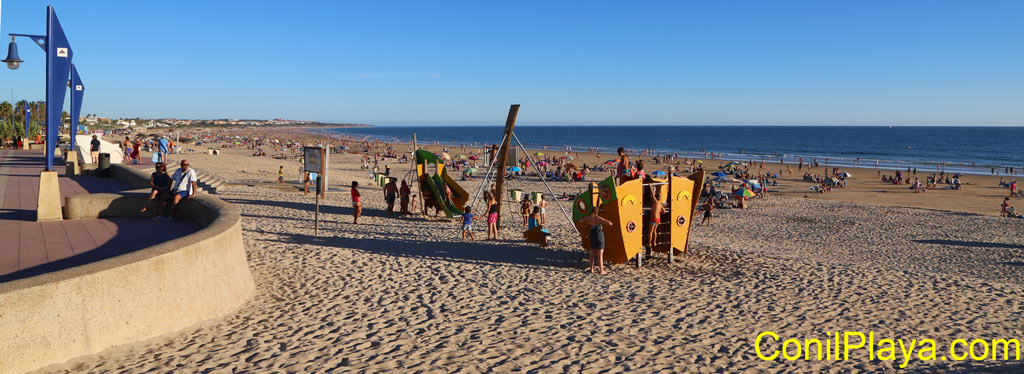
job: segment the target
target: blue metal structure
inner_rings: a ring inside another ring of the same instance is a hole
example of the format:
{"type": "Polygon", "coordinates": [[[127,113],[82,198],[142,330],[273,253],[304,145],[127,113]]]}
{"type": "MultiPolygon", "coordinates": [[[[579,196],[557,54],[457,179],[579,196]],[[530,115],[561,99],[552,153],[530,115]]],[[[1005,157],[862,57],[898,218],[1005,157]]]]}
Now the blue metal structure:
{"type": "Polygon", "coordinates": [[[76,136],[78,132],[79,120],[84,94],[84,86],[77,70],[73,63],[71,66],[71,102],[70,145],[73,154],[75,151],[76,136]]]}
{"type": "Polygon", "coordinates": [[[47,98],[46,123],[46,171],[53,171],[54,152],[58,138],[62,117],[62,112],[68,79],[70,72],[73,52],[52,6],[48,6],[46,47],[47,51],[47,74],[46,78],[47,84],[46,94],[47,98]]]}
{"type": "Polygon", "coordinates": [[[13,40],[17,36],[30,38],[45,51],[47,56],[46,67],[46,100],[47,108],[45,117],[46,145],[46,171],[53,171],[54,152],[58,138],[58,134],[61,123],[61,117],[68,79],[70,72],[73,52],[52,6],[47,6],[47,32],[46,36],[36,35],[11,33],[12,40],[8,58],[2,61],[7,63],[9,68],[16,69],[22,61],[17,54],[17,47],[13,40]]]}

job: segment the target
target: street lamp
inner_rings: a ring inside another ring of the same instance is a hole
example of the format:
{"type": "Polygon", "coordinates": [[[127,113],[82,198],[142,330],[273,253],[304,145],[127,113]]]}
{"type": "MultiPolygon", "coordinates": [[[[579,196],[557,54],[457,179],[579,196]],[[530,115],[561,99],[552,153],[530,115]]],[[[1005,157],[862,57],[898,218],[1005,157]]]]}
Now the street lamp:
{"type": "Polygon", "coordinates": [[[23,61],[18,57],[17,48],[14,37],[27,37],[31,39],[46,52],[46,99],[47,109],[45,117],[46,143],[46,171],[54,171],[53,165],[54,153],[61,121],[61,116],[72,62],[73,52],[52,6],[47,6],[47,35],[16,34],[10,33],[12,40],[9,46],[9,54],[4,61],[10,69],[17,69],[23,61]]]}
{"type": "Polygon", "coordinates": [[[12,34],[11,41],[9,45],[8,57],[4,60],[2,62],[6,63],[9,69],[14,70],[18,69],[20,67],[20,63],[24,61],[19,58],[16,41],[15,43],[14,37],[15,38],[12,34]]]}

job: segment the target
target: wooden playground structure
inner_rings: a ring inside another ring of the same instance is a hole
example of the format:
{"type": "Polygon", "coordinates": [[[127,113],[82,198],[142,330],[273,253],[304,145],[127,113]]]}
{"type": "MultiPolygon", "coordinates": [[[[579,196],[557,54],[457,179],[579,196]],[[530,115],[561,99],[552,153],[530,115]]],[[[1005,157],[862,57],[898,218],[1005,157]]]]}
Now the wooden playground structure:
{"type": "Polygon", "coordinates": [[[652,225],[656,225],[657,240],[652,247],[648,247],[646,255],[650,256],[652,251],[667,254],[669,262],[673,262],[676,255],[686,253],[692,220],[697,210],[698,199],[703,188],[704,170],[685,177],[675,176],[668,172],[666,177],[647,183],[639,179],[630,180],[618,185],[612,176],[599,183],[592,183],[587,191],[578,195],[573,206],[573,221],[581,237],[581,244],[584,250],[589,249],[589,229],[579,220],[590,214],[593,209],[600,207],[598,215],[613,222],[611,229],[605,231],[605,260],[615,263],[623,263],[636,258],[638,266],[642,266],[644,244],[649,242],[648,234],[652,225]],[[653,204],[662,204],[665,208],[657,224],[651,216],[653,204]]]}
{"type": "MultiPolygon", "coordinates": [[[[599,207],[598,215],[614,223],[605,233],[605,260],[614,263],[624,263],[635,259],[638,266],[642,266],[644,255],[650,257],[653,252],[666,253],[669,262],[673,262],[676,256],[686,253],[693,219],[696,214],[706,172],[702,170],[685,177],[676,175],[669,170],[658,177],[653,175],[645,180],[635,179],[618,184],[613,176],[598,183],[593,183],[582,193],[577,195],[570,214],[553,198],[554,205],[572,222],[571,227],[579,234],[583,250],[589,250],[589,228],[579,221],[599,207]],[[657,239],[652,245],[644,246],[651,241],[648,235],[652,227],[656,227],[657,239]],[[654,204],[662,204],[661,217],[651,217],[654,204]]],[[[494,177],[499,228],[502,217],[503,197],[511,197],[513,206],[522,196],[523,191],[512,189],[505,191],[505,172],[510,145],[514,139],[552,196],[556,196],[525,147],[513,131],[519,105],[514,103],[510,108],[502,140],[491,156],[484,179],[472,197],[448,175],[444,158],[425,150],[415,150],[415,176],[423,203],[424,214],[429,206],[445,212],[448,218],[463,214],[464,207],[475,205],[488,181],[494,177]],[[429,174],[429,165],[434,165],[434,175],[429,174]]],[[[523,236],[526,242],[547,246],[548,231],[539,226],[524,231],[523,236]]],[[[543,194],[534,193],[532,199],[536,203],[543,198],[543,194]]]]}

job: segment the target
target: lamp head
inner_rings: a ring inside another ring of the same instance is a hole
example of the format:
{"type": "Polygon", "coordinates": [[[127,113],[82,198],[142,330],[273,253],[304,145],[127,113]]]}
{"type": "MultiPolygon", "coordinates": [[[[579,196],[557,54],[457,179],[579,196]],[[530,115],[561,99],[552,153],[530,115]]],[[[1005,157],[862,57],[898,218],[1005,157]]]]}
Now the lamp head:
{"type": "Polygon", "coordinates": [[[19,58],[17,46],[12,36],[12,40],[9,45],[9,50],[8,55],[6,59],[0,61],[6,63],[8,68],[12,70],[16,70],[20,67],[20,63],[24,61],[19,58]]]}

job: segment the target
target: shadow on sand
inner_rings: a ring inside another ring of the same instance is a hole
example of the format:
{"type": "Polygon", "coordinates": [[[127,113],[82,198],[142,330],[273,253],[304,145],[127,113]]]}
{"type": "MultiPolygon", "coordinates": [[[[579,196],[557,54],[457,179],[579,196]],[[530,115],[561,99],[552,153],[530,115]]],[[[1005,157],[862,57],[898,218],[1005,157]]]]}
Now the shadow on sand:
{"type": "Polygon", "coordinates": [[[914,240],[915,242],[923,244],[931,244],[955,246],[962,247],[985,248],[993,248],[1016,249],[1024,249],[1024,245],[1007,243],[982,242],[978,241],[941,240],[914,240]]]}
{"type": "Polygon", "coordinates": [[[546,267],[562,269],[570,269],[581,268],[581,261],[586,255],[582,252],[576,252],[544,249],[515,242],[495,242],[479,241],[475,242],[455,240],[449,242],[412,240],[408,238],[382,239],[374,238],[353,238],[326,234],[319,236],[271,232],[264,233],[277,235],[280,239],[260,239],[267,241],[291,244],[305,244],[328,247],[355,249],[369,253],[403,257],[429,259],[490,266],[506,265],[529,267],[546,267]]]}

